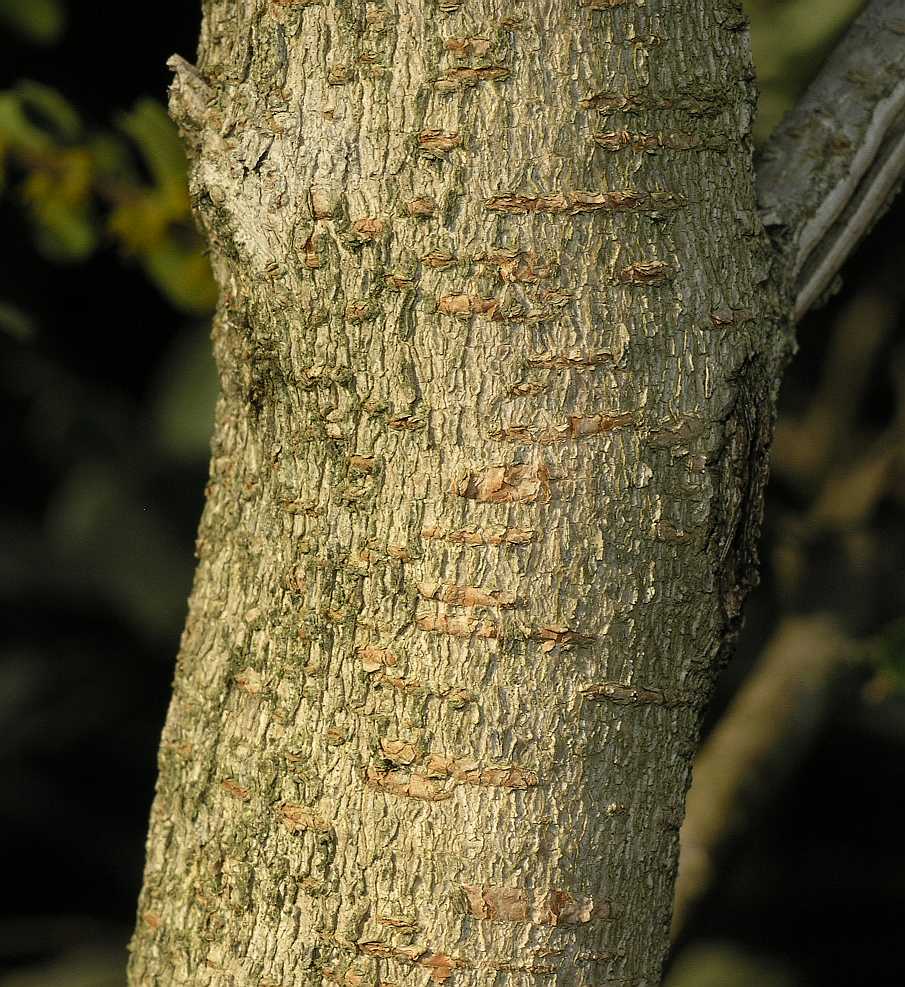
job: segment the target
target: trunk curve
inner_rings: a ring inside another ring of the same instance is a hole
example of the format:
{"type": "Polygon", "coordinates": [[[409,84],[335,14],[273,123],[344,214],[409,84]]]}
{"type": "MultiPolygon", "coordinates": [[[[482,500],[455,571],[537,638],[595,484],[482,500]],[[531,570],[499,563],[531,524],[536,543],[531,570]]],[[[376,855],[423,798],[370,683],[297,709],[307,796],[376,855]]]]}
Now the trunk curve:
{"type": "Polygon", "coordinates": [[[163,743],[130,980],[131,985],[547,985],[657,985],[668,940],[678,834],[701,708],[752,573],[777,361],[770,255],[756,214],[748,130],[753,102],[747,33],[736,2],[403,0],[393,3],[206,0],[198,70],[177,57],[171,105],[191,151],[193,196],[222,291],[213,337],[222,386],[193,593],[163,743]]]}

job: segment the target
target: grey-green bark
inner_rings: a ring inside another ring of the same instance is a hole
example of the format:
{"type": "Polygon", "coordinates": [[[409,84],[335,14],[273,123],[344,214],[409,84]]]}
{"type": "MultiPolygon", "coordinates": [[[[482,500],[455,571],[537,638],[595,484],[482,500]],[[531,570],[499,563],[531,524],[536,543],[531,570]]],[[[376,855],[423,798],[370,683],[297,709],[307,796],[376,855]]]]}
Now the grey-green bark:
{"type": "Polygon", "coordinates": [[[905,171],[905,7],[900,0],[870,0],[795,109],[779,124],[758,163],[757,182],[763,217],[776,248],[778,268],[785,270],[786,289],[793,298],[793,318],[800,318],[829,291],[843,263],[891,202],[905,171]]]}
{"type": "Polygon", "coordinates": [[[667,946],[679,827],[701,710],[751,580],[776,385],[785,355],[782,300],[755,200],[749,133],[753,76],[744,21],[734,0],[553,0],[549,2],[206,0],[198,70],[177,59],[172,107],[191,151],[193,196],[222,292],[213,336],[221,383],[208,495],[198,540],[199,561],[164,739],[130,979],[131,985],[553,985],[656,985],[667,946]]]}

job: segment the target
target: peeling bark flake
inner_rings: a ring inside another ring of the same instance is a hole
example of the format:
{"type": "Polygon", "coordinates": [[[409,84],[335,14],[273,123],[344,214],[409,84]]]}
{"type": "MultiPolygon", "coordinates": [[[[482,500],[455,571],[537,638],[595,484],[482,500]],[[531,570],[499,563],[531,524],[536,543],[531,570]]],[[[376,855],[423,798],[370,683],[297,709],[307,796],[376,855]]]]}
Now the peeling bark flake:
{"type": "Polygon", "coordinates": [[[446,94],[458,92],[483,82],[506,79],[510,75],[510,70],[507,66],[495,65],[479,67],[466,67],[452,69],[434,83],[434,89],[437,93],[446,94]]]}
{"type": "Polygon", "coordinates": [[[533,380],[535,381],[520,381],[515,383],[509,388],[508,395],[511,397],[523,397],[534,396],[549,391],[551,384],[549,380],[545,381],[533,380]]]}
{"type": "Polygon", "coordinates": [[[669,423],[666,427],[650,431],[645,441],[647,445],[659,448],[683,447],[687,445],[702,435],[706,427],[705,422],[697,418],[688,416],[669,423]]]}
{"type": "Polygon", "coordinates": [[[555,926],[574,924],[583,924],[590,921],[594,910],[594,903],[590,898],[582,895],[574,896],[565,891],[555,890],[550,892],[545,902],[548,916],[548,924],[555,926]]]}
{"type": "Polygon", "coordinates": [[[527,892],[519,889],[484,887],[473,885],[464,885],[463,887],[472,915],[483,920],[510,921],[530,921],[531,911],[527,892]]]}
{"type": "Polygon", "coordinates": [[[392,928],[410,931],[417,931],[420,927],[414,918],[407,916],[393,916],[377,913],[374,918],[378,923],[392,928]]]}
{"type": "MultiPolygon", "coordinates": [[[[358,973],[351,969],[347,970],[341,975],[332,967],[324,967],[321,971],[322,978],[331,983],[339,984],[342,987],[365,987],[367,980],[366,976],[358,973]]],[[[379,987],[387,987],[384,981],[379,987]]]]}
{"type": "Polygon", "coordinates": [[[261,694],[263,686],[263,681],[261,675],[253,668],[249,666],[244,669],[235,676],[235,682],[238,688],[253,696],[261,694]]]}
{"type": "MultiPolygon", "coordinates": [[[[425,947],[399,947],[379,941],[370,941],[357,943],[358,950],[366,955],[379,958],[393,959],[417,965],[429,971],[433,982],[442,983],[449,979],[460,962],[442,953],[432,953],[425,947]]],[[[388,983],[385,987],[391,987],[388,983]]]]}
{"type": "Polygon", "coordinates": [[[432,754],[425,757],[423,770],[427,778],[437,779],[450,778],[457,782],[472,786],[517,789],[523,790],[538,784],[537,773],[518,766],[481,767],[474,759],[464,758],[451,758],[444,755],[432,754]]]}
{"type": "Polygon", "coordinates": [[[666,521],[660,521],[655,525],[654,532],[656,539],[669,543],[675,544],[687,541],[690,537],[689,533],[666,521]]]}
{"type": "Polygon", "coordinates": [[[538,774],[517,764],[483,766],[471,757],[454,757],[437,753],[426,753],[420,750],[415,742],[397,738],[381,738],[380,743],[381,757],[394,767],[371,765],[366,772],[366,780],[369,785],[401,796],[430,801],[441,801],[450,797],[454,788],[460,785],[511,790],[526,790],[538,784],[538,774]]]}
{"type": "Polygon", "coordinates": [[[617,280],[626,283],[651,285],[665,282],[675,277],[675,270],[669,263],[658,260],[640,262],[630,265],[622,270],[617,276],[617,280]]]}
{"type": "Polygon", "coordinates": [[[448,132],[437,129],[428,129],[420,132],[418,136],[418,149],[421,156],[437,159],[444,159],[456,148],[462,145],[459,133],[455,132],[448,132]]]}
{"type": "MultiPolygon", "coordinates": [[[[354,323],[361,323],[372,319],[376,316],[377,312],[374,306],[369,301],[352,301],[346,307],[345,314],[348,321],[354,323]]],[[[340,437],[342,434],[341,428],[337,426],[338,435],[333,437],[340,437]]]]}
{"type": "Polygon", "coordinates": [[[520,502],[525,503],[550,502],[550,472],[544,464],[517,464],[508,466],[493,466],[476,473],[471,473],[453,482],[452,492],[462,497],[480,502],[495,503],[520,502]]]}
{"type": "Polygon", "coordinates": [[[382,236],[385,231],[385,223],[378,218],[372,217],[364,217],[353,222],[352,227],[353,232],[359,242],[372,242],[382,236]]]}
{"type": "Polygon", "coordinates": [[[679,198],[668,192],[663,191],[645,192],[637,190],[615,190],[602,192],[582,191],[535,196],[512,193],[498,195],[486,200],[485,205],[488,210],[516,214],[543,213],[573,215],[584,212],[607,211],[658,211],[669,208],[678,208],[682,203],[679,198]]]}
{"type": "Polygon", "coordinates": [[[424,256],[423,261],[427,266],[438,270],[442,270],[454,265],[457,261],[455,256],[446,252],[436,251],[424,256]]]}
{"type": "Polygon", "coordinates": [[[324,733],[324,738],[326,743],[332,746],[338,746],[346,742],[348,738],[348,734],[345,728],[341,727],[330,727],[324,733]]]}
{"type": "Polygon", "coordinates": [[[414,218],[427,217],[431,216],[436,212],[437,204],[433,198],[428,196],[420,196],[408,201],[406,205],[406,210],[408,215],[414,218]]]}
{"type": "Polygon", "coordinates": [[[385,283],[390,290],[402,292],[414,290],[416,283],[415,277],[401,274],[390,274],[385,277],[385,283]]]}
{"type": "Polygon", "coordinates": [[[518,251],[496,250],[475,258],[476,262],[497,267],[501,280],[508,283],[520,283],[535,284],[552,276],[553,270],[552,266],[541,261],[539,257],[532,251],[518,251]]]}
{"type": "Polygon", "coordinates": [[[387,426],[393,430],[402,431],[412,431],[422,428],[425,424],[423,418],[416,415],[399,415],[387,418],[387,426]]]}
{"type": "Polygon", "coordinates": [[[375,687],[386,685],[408,695],[415,695],[421,697],[432,697],[449,705],[451,709],[458,710],[477,701],[477,696],[468,690],[458,687],[431,687],[415,680],[411,680],[381,672],[372,681],[375,687]]]}
{"type": "Polygon", "coordinates": [[[421,759],[421,754],[413,742],[397,739],[381,738],[380,743],[381,753],[385,759],[395,764],[405,766],[410,765],[421,759]]]}
{"type": "Polygon", "coordinates": [[[420,965],[430,971],[431,980],[436,983],[443,983],[450,978],[456,966],[455,961],[444,954],[431,954],[433,955],[419,961],[420,965]]]}
{"type": "Polygon", "coordinates": [[[306,269],[313,270],[319,269],[322,265],[320,256],[317,245],[321,237],[313,236],[307,239],[303,246],[303,262],[306,269]]]}
{"type": "Polygon", "coordinates": [[[427,632],[442,633],[457,637],[469,637],[473,636],[484,639],[493,639],[497,637],[497,628],[492,623],[465,616],[450,616],[439,614],[421,614],[416,619],[416,627],[427,632]]]}
{"type": "Polygon", "coordinates": [[[563,441],[579,440],[607,433],[621,427],[633,424],[635,420],[633,413],[618,413],[616,414],[601,414],[589,416],[572,416],[565,424],[550,426],[512,425],[498,430],[491,434],[491,438],[501,441],[523,444],[531,444],[548,445],[563,441]]]}
{"type": "Polygon", "coordinates": [[[537,925],[549,925],[554,926],[584,924],[595,918],[604,917],[609,913],[608,905],[598,909],[589,896],[572,894],[562,890],[544,891],[483,885],[462,885],[472,915],[480,920],[502,922],[526,922],[537,925]]]}
{"type": "Polygon", "coordinates": [[[249,801],[250,797],[249,789],[243,787],[233,779],[228,778],[221,781],[221,787],[228,795],[241,801],[249,801]]]}
{"type": "Polygon", "coordinates": [[[486,315],[492,319],[500,307],[498,300],[465,294],[453,294],[439,297],[437,310],[444,314],[463,318],[467,318],[474,315],[486,315]]]}
{"type": "Polygon", "coordinates": [[[385,667],[393,667],[397,665],[398,659],[396,655],[388,650],[371,646],[363,646],[358,649],[358,654],[362,664],[363,669],[367,672],[372,672],[377,671],[385,667]]]}
{"type": "Polygon", "coordinates": [[[330,189],[320,188],[312,188],[310,191],[310,201],[312,213],[315,219],[329,219],[334,216],[338,208],[338,195],[330,189]]]}
{"type": "Polygon", "coordinates": [[[424,801],[440,801],[448,799],[452,796],[452,791],[442,784],[419,775],[400,770],[383,770],[370,765],[366,770],[365,777],[366,784],[370,787],[388,792],[392,794],[424,801]]]}
{"type": "Polygon", "coordinates": [[[546,652],[552,651],[556,646],[561,646],[565,651],[573,647],[593,643],[597,636],[580,634],[563,625],[551,625],[536,629],[531,635],[532,639],[542,641],[541,649],[546,652]]]}
{"type": "Polygon", "coordinates": [[[355,72],[354,67],[343,64],[334,64],[328,69],[327,76],[327,83],[331,86],[337,86],[346,84],[352,81],[355,76],[355,72]]]}
{"type": "Polygon", "coordinates": [[[739,309],[722,308],[711,312],[711,320],[713,327],[720,328],[724,326],[748,323],[754,320],[754,315],[750,311],[739,309]]]}
{"type": "Polygon", "coordinates": [[[515,594],[502,591],[487,591],[474,587],[451,584],[439,584],[427,582],[423,582],[418,585],[418,592],[424,598],[430,600],[437,600],[449,604],[470,607],[482,606],[487,607],[507,608],[515,606],[517,602],[517,598],[515,594]]]}
{"type": "Polygon", "coordinates": [[[293,833],[308,831],[323,833],[333,833],[333,827],[330,823],[306,807],[298,804],[284,803],[278,807],[277,812],[286,828],[293,833]]]}
{"type": "Polygon", "coordinates": [[[492,42],[488,38],[478,37],[452,37],[445,40],[445,48],[458,58],[477,57],[485,57],[490,50],[492,42]]]}
{"type": "Polygon", "coordinates": [[[537,293],[537,297],[539,301],[555,308],[562,308],[576,298],[573,292],[563,289],[554,289],[552,290],[543,290],[537,293]]]}
{"type": "Polygon", "coordinates": [[[352,455],[348,460],[350,469],[367,474],[373,473],[376,467],[376,460],[374,456],[352,455]]]}
{"type": "MultiPolygon", "coordinates": [[[[406,546],[395,544],[388,544],[387,551],[388,556],[398,561],[407,562],[413,561],[413,557],[409,550],[406,546]]],[[[399,426],[391,426],[392,427],[401,427],[399,426]]]]}

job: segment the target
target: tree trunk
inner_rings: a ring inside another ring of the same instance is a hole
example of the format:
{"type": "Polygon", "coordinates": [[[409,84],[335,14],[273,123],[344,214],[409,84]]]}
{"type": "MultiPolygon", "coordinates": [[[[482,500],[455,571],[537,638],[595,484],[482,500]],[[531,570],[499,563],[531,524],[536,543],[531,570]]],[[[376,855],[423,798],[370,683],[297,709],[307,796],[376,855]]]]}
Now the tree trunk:
{"type": "Polygon", "coordinates": [[[749,130],[754,101],[747,31],[735,0],[387,0],[206,0],[198,70],[178,59],[171,106],[191,152],[193,196],[222,292],[213,337],[222,385],[193,592],[162,749],[130,979],[131,985],[453,985],[655,986],[668,941],[679,829],[700,714],[750,581],[776,382],[785,349],[768,245],[756,210],[749,130]]]}

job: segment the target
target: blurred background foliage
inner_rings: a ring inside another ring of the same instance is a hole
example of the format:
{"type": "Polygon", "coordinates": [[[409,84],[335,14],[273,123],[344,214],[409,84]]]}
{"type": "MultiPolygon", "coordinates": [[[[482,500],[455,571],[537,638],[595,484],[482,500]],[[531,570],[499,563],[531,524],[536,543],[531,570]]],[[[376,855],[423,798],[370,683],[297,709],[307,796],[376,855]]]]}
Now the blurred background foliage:
{"type": "MultiPolygon", "coordinates": [[[[194,49],[199,15],[196,2],[158,0],[126,34],[121,5],[54,0],[0,0],[0,212],[4,232],[0,273],[0,390],[6,411],[0,453],[6,466],[0,517],[0,697],[4,898],[0,903],[0,987],[123,987],[123,949],[132,923],[159,737],[191,574],[194,529],[200,512],[216,383],[207,339],[215,289],[189,211],[183,154],[163,107],[169,53],[194,49]]],[[[900,233],[905,204],[900,202],[851,266],[843,293],[801,327],[801,351],[784,387],[763,547],[763,583],[750,602],[745,632],[709,716],[699,804],[715,810],[718,790],[731,793],[732,811],[718,813],[704,870],[687,884],[668,987],[887,987],[905,982],[900,943],[905,912],[905,816],[898,796],[905,781],[905,468],[905,250],[900,233]]],[[[748,0],[762,97],[756,137],[762,141],[808,80],[860,5],[858,0],[748,0]]]]}

